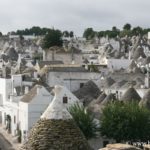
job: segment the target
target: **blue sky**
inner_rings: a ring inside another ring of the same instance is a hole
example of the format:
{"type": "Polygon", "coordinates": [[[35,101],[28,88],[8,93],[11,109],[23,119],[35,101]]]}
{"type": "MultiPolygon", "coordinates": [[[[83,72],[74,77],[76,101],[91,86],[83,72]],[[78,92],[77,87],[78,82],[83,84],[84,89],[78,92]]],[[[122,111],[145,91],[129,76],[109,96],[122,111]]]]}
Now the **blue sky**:
{"type": "Polygon", "coordinates": [[[96,30],[100,30],[111,29],[113,25],[121,28],[126,23],[130,23],[134,26],[150,27],[150,0],[0,0],[0,31],[6,33],[13,30],[20,29],[29,28],[33,26],[50,27],[54,27],[63,30],[72,30],[78,35],[82,35],[84,29],[88,27],[92,27],[96,30]]]}

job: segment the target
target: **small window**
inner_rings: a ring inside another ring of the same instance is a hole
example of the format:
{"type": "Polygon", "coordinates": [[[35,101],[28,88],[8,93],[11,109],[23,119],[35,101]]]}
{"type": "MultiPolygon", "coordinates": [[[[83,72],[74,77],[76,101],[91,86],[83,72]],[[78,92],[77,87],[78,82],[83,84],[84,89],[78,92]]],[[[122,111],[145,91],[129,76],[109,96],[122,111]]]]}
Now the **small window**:
{"type": "Polygon", "coordinates": [[[23,134],[26,134],[27,133],[26,130],[23,130],[23,134]]]}
{"type": "Polygon", "coordinates": [[[120,98],[122,96],[122,92],[120,92],[120,98]]]}
{"type": "Polygon", "coordinates": [[[80,83],[80,87],[81,89],[84,85],[84,83],[80,83]]]}
{"type": "Polygon", "coordinates": [[[63,97],[63,102],[64,104],[68,103],[68,97],[63,97]]]}
{"type": "Polygon", "coordinates": [[[109,141],[103,141],[103,147],[106,147],[107,144],[109,144],[109,141]]]}
{"type": "Polygon", "coordinates": [[[6,126],[6,119],[7,121],[6,113],[4,113],[4,117],[5,121],[4,119],[4,123],[6,126]]]}

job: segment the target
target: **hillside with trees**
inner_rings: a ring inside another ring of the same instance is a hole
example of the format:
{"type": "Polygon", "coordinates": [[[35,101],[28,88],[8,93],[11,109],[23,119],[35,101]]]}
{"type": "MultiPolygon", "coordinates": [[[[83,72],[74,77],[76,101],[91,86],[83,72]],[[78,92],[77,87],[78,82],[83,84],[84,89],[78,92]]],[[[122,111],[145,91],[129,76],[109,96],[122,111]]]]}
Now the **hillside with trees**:
{"type": "Polygon", "coordinates": [[[84,30],[83,37],[87,39],[87,40],[91,39],[95,37],[98,37],[99,38],[108,36],[110,38],[116,38],[117,36],[122,37],[126,36],[126,35],[131,37],[134,36],[140,35],[142,36],[146,34],[150,31],[150,28],[143,28],[138,26],[136,27],[132,27],[132,25],[128,23],[126,23],[121,30],[115,26],[113,26],[111,30],[98,31],[94,31],[93,27],[92,29],[91,27],[84,30]]]}

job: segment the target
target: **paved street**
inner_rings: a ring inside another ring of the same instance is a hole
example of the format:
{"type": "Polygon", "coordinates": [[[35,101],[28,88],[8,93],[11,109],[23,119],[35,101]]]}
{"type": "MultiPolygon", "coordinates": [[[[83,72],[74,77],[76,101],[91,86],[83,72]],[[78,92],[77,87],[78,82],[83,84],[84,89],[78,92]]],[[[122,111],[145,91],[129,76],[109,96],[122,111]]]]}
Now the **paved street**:
{"type": "Polygon", "coordinates": [[[0,150],[14,150],[11,145],[4,137],[1,133],[0,135],[0,150]]]}

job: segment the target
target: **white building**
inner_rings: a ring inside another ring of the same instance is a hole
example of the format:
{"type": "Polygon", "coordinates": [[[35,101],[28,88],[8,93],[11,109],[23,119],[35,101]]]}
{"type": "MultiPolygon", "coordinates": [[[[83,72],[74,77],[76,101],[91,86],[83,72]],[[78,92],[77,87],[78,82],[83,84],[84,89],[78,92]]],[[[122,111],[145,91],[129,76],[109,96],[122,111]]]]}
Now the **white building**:
{"type": "Polygon", "coordinates": [[[19,127],[21,131],[22,135],[22,141],[24,141],[26,137],[28,132],[36,122],[37,122],[41,115],[45,110],[51,101],[53,96],[45,89],[45,87],[38,85],[37,85],[33,87],[28,93],[23,96],[19,102],[18,108],[19,114],[19,127]]]}
{"type": "Polygon", "coordinates": [[[150,41],[150,32],[148,32],[148,38],[150,41]]]}
{"type": "MultiPolygon", "coordinates": [[[[22,132],[22,141],[26,140],[27,134],[28,132],[32,127],[39,119],[40,117],[46,109],[51,102],[53,97],[44,87],[37,85],[27,94],[25,95],[24,96],[19,103],[19,117],[20,129],[22,132]]],[[[54,100],[56,97],[62,100],[64,107],[68,108],[76,103],[82,104],[78,101],[80,100],[72,94],[67,88],[59,85],[56,85],[52,92],[56,93],[55,94],[54,100]]]]}
{"type": "Polygon", "coordinates": [[[28,82],[24,81],[23,82],[22,75],[12,75],[12,78],[6,79],[8,78],[0,78],[0,86],[1,84],[0,93],[0,116],[1,118],[0,123],[5,127],[8,129],[9,127],[9,132],[13,134],[11,135],[16,135],[16,130],[18,126],[19,119],[18,118],[19,114],[18,109],[18,103],[22,96],[26,91],[27,94],[28,90],[27,90],[31,85],[32,87],[32,82],[28,82]]]}
{"type": "Polygon", "coordinates": [[[76,51],[69,51],[69,52],[62,50],[57,49],[57,47],[55,48],[56,47],[52,47],[52,48],[45,51],[43,51],[43,60],[46,61],[61,61],[65,64],[82,64],[82,54],[80,51],[74,52],[76,51]]]}
{"type": "Polygon", "coordinates": [[[108,59],[107,61],[107,65],[108,69],[113,70],[126,69],[128,68],[131,62],[131,60],[127,59],[108,59]]]}
{"type": "Polygon", "coordinates": [[[62,112],[75,104],[77,104],[82,105],[82,104],[76,96],[71,93],[68,89],[62,86],[58,85],[56,85],[54,89],[53,88],[53,93],[54,91],[55,95],[52,101],[52,104],[50,104],[46,111],[42,114],[41,118],[48,117],[49,119],[53,119],[53,118],[57,119],[61,119],[65,116],[61,116],[66,112],[62,112]],[[55,107],[51,109],[50,110],[50,106],[54,106],[55,104],[55,107]],[[53,113],[57,112],[55,111],[59,111],[55,114],[55,117],[53,113]],[[57,110],[55,110],[56,109],[57,107],[57,110]]]}
{"type": "Polygon", "coordinates": [[[71,91],[75,91],[82,87],[84,84],[85,83],[90,80],[97,81],[97,80],[100,76],[100,73],[98,72],[91,72],[82,67],[78,66],[67,66],[61,65],[63,66],[53,67],[46,68],[48,69],[47,72],[46,76],[48,85],[51,87],[55,86],[56,84],[61,85],[66,87],[71,91]]]}
{"type": "MultiPolygon", "coordinates": [[[[39,119],[41,115],[45,110],[47,107],[51,102],[53,97],[51,93],[44,86],[38,85],[34,86],[30,91],[29,89],[30,87],[28,81],[25,85],[25,81],[22,81],[21,75],[15,75],[10,79],[0,79],[0,84],[1,84],[3,88],[0,88],[0,120],[3,127],[7,129],[8,132],[12,134],[14,137],[18,136],[19,131],[23,143],[26,139],[28,134],[28,132],[32,127],[39,119]],[[17,92],[20,90],[20,93],[17,92]]],[[[75,97],[66,87],[60,86],[55,86],[54,90],[53,91],[54,93],[59,91],[59,95],[58,95],[63,102],[65,107],[67,107],[67,108],[76,103],[80,103],[78,98],[75,97]]]]}

